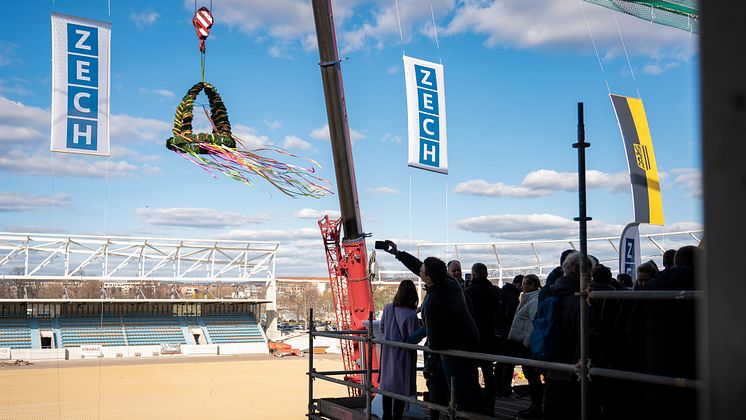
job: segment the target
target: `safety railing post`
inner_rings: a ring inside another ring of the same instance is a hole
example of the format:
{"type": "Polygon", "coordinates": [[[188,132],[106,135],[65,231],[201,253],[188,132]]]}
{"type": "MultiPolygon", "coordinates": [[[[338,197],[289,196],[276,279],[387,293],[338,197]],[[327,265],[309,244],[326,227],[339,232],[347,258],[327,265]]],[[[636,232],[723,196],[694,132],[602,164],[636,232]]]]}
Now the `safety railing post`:
{"type": "Polygon", "coordinates": [[[586,267],[587,251],[587,221],[591,220],[586,214],[586,180],[585,149],[590,147],[590,143],[585,142],[583,103],[579,101],[578,106],[578,141],[572,145],[578,150],[578,169],[579,217],[573,219],[579,222],[580,260],[580,291],[579,295],[580,303],[580,362],[579,372],[580,378],[580,391],[581,419],[585,420],[589,418],[588,408],[589,404],[588,351],[588,339],[589,327],[587,298],[589,282],[587,273],[590,268],[586,267]]]}
{"type": "Polygon", "coordinates": [[[456,408],[455,385],[455,380],[454,376],[450,376],[450,389],[449,412],[449,419],[456,420],[456,408]]]}
{"type": "Polygon", "coordinates": [[[372,386],[373,364],[373,312],[370,310],[369,315],[368,325],[367,327],[368,331],[366,343],[367,356],[366,365],[366,379],[365,383],[366,387],[365,393],[366,397],[366,416],[368,420],[372,419],[372,386]]]}
{"type": "Polygon", "coordinates": [[[309,363],[308,386],[308,416],[311,417],[315,411],[313,397],[313,378],[312,374],[315,373],[313,362],[314,362],[314,354],[313,349],[314,345],[313,340],[314,331],[314,327],[313,308],[310,308],[308,316],[309,328],[308,334],[309,336],[309,344],[308,351],[309,363]]]}

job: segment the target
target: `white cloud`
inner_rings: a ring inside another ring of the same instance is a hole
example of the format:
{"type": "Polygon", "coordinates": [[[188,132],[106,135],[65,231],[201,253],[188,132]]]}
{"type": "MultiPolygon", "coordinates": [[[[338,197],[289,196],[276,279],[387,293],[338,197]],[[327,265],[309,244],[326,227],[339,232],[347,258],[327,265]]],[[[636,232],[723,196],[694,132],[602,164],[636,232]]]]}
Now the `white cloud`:
{"type": "Polygon", "coordinates": [[[325,215],[329,215],[330,219],[335,219],[340,217],[341,213],[337,210],[319,210],[308,208],[304,208],[295,213],[295,216],[302,219],[309,219],[318,220],[322,219],[325,215]]]}
{"type": "MultiPolygon", "coordinates": [[[[574,0],[557,0],[549,2],[537,0],[514,1],[502,0],[465,0],[443,32],[448,35],[474,33],[486,36],[485,44],[489,47],[508,46],[519,48],[541,48],[554,51],[558,48],[592,51],[588,29],[583,14],[584,10],[596,44],[604,55],[604,49],[610,49],[609,55],[621,54],[621,43],[612,12],[605,8],[574,0]]],[[[650,23],[627,15],[616,14],[628,52],[658,57],[665,48],[679,51],[696,49],[696,40],[684,31],[650,23]]]]}
{"type": "Polygon", "coordinates": [[[400,66],[396,65],[392,66],[391,66],[387,69],[387,73],[391,75],[398,73],[399,69],[400,66]]]}
{"type": "Polygon", "coordinates": [[[46,209],[51,207],[53,203],[57,206],[65,206],[69,204],[69,197],[65,194],[56,194],[53,196],[42,196],[13,192],[0,192],[0,212],[11,212],[30,211],[40,209],[46,209]]]}
{"type": "Polygon", "coordinates": [[[4,94],[8,93],[20,95],[30,95],[33,93],[27,88],[28,82],[19,78],[15,77],[10,80],[0,79],[0,94],[4,94]]]}
{"type": "Polygon", "coordinates": [[[282,147],[286,149],[294,148],[304,150],[309,150],[313,149],[312,145],[296,136],[289,135],[285,137],[282,147]]]}
{"type": "Polygon", "coordinates": [[[121,143],[130,144],[134,141],[152,141],[160,143],[170,136],[170,132],[172,125],[163,121],[153,119],[137,117],[123,114],[112,114],[110,121],[110,135],[113,142],[118,140],[121,143]]]}
{"type": "Polygon", "coordinates": [[[0,41],[0,67],[19,63],[20,61],[17,56],[16,51],[19,47],[19,45],[15,43],[0,41]]]}
{"type": "Polygon", "coordinates": [[[386,142],[388,141],[393,142],[398,144],[402,143],[403,140],[401,136],[395,134],[387,133],[382,137],[382,141],[386,142]]]}
{"type": "Polygon", "coordinates": [[[46,138],[44,134],[38,130],[30,127],[9,126],[0,124],[0,142],[6,141],[15,143],[29,141],[38,141],[46,138]]]}
{"type": "MultiPolygon", "coordinates": [[[[96,157],[56,153],[53,158],[54,162],[54,176],[88,177],[106,177],[108,171],[108,176],[113,177],[130,176],[139,172],[139,167],[126,161],[109,161],[96,157]]],[[[20,174],[49,176],[52,172],[50,152],[41,148],[30,154],[16,147],[0,157],[0,168],[20,174]]]]}
{"type": "Polygon", "coordinates": [[[401,42],[401,37],[407,42],[411,41],[415,35],[424,34],[433,37],[431,8],[437,20],[454,8],[456,3],[454,0],[409,0],[398,3],[398,14],[395,2],[379,3],[367,13],[373,16],[369,19],[363,18],[361,23],[353,28],[343,31],[340,37],[342,45],[341,49],[343,53],[372,47],[382,49],[386,42],[401,42]],[[400,33],[399,24],[401,24],[401,35],[400,33]]]}
{"type": "Polygon", "coordinates": [[[28,106],[1,96],[0,97],[0,123],[4,123],[8,125],[20,126],[24,127],[30,125],[37,127],[46,126],[47,130],[50,124],[50,114],[48,110],[32,106],[28,106]]]}
{"type": "MultiPolygon", "coordinates": [[[[310,137],[318,140],[325,140],[330,141],[330,135],[328,123],[325,126],[312,130],[309,134],[310,137]]],[[[354,129],[350,128],[350,138],[353,144],[358,141],[365,138],[366,136],[360,132],[354,129]]]]}
{"type": "Polygon", "coordinates": [[[138,161],[143,162],[152,162],[160,159],[160,155],[154,154],[146,155],[139,152],[133,149],[121,146],[113,145],[111,147],[111,154],[112,158],[131,158],[138,161]]]}
{"type": "Polygon", "coordinates": [[[153,89],[141,88],[137,91],[142,94],[152,94],[168,99],[176,97],[175,93],[169,90],[165,89],[153,89]]]}
{"type": "Polygon", "coordinates": [[[696,168],[677,168],[670,171],[673,176],[673,184],[685,191],[687,197],[702,197],[702,175],[700,170],[696,168]]]}
{"type": "MultiPolygon", "coordinates": [[[[0,141],[25,141],[29,147],[15,147],[0,155],[0,168],[20,174],[48,176],[52,173],[51,158],[48,146],[50,132],[50,112],[45,109],[26,105],[0,96],[0,141]]],[[[142,168],[124,160],[106,160],[94,157],[58,153],[54,155],[54,176],[104,177],[108,176],[115,177],[129,176],[140,172],[155,173],[154,167],[142,168]]],[[[160,141],[166,137],[171,125],[161,121],[120,114],[111,116],[110,126],[111,143],[130,144],[135,141],[160,141]]],[[[137,153],[124,148],[113,148],[114,153],[125,151],[122,156],[132,156],[139,160],[147,160],[136,157],[137,153]]]]}
{"type": "MultiPolygon", "coordinates": [[[[540,169],[527,174],[522,181],[520,186],[508,185],[500,182],[492,183],[479,179],[462,182],[456,185],[454,192],[468,195],[502,197],[525,198],[545,196],[549,195],[556,191],[577,191],[578,185],[577,172],[560,172],[552,170],[540,169]]],[[[590,189],[598,188],[607,189],[612,193],[629,191],[629,177],[627,172],[607,173],[596,170],[586,170],[586,186],[590,189]]]]}
{"type": "Polygon", "coordinates": [[[137,216],[143,219],[144,223],[152,225],[157,225],[191,227],[209,228],[235,226],[239,226],[247,224],[259,224],[267,222],[270,218],[267,214],[244,215],[239,213],[220,211],[204,208],[139,208],[134,211],[137,216]]]}
{"type": "Polygon", "coordinates": [[[151,26],[155,24],[160,16],[158,12],[152,11],[148,11],[150,12],[134,13],[130,14],[130,19],[134,22],[138,29],[143,29],[151,26]]]}
{"type": "Polygon", "coordinates": [[[232,128],[234,136],[238,137],[243,145],[245,149],[254,149],[273,144],[270,138],[264,135],[260,135],[256,129],[252,127],[240,124],[235,124],[232,128]]]}
{"type": "Polygon", "coordinates": [[[464,182],[457,184],[453,191],[456,193],[479,196],[508,197],[521,198],[545,196],[550,194],[551,192],[544,190],[535,190],[530,188],[511,186],[498,182],[493,184],[483,180],[478,179],[464,182]]]}
{"type": "Polygon", "coordinates": [[[266,120],[263,120],[264,124],[271,130],[276,130],[283,127],[281,121],[277,120],[270,121],[266,120]]]}
{"type": "Polygon", "coordinates": [[[46,234],[63,233],[67,232],[67,230],[62,228],[56,228],[49,226],[25,225],[19,226],[12,226],[3,228],[3,230],[7,232],[28,233],[42,233],[46,234]]]}
{"type": "MultiPolygon", "coordinates": [[[[571,238],[577,235],[578,223],[568,218],[549,214],[518,214],[516,215],[484,215],[463,219],[457,222],[456,226],[460,229],[472,232],[489,234],[491,238],[507,240],[524,240],[557,239],[571,238]]],[[[623,227],[622,225],[610,225],[600,221],[593,220],[588,223],[589,236],[615,236],[620,234],[623,227]]]]}
{"type": "MultiPolygon", "coordinates": [[[[49,142],[51,118],[49,110],[23,104],[0,96],[0,125],[4,126],[6,134],[0,134],[0,139],[12,140],[9,133],[17,135],[22,139],[49,142]]],[[[171,124],[158,120],[147,118],[136,117],[124,114],[112,114],[110,121],[110,135],[113,142],[130,144],[134,141],[156,141],[160,142],[166,138],[171,128],[171,124]]]]}
{"type": "Polygon", "coordinates": [[[382,187],[370,188],[366,191],[368,191],[374,194],[397,194],[400,192],[399,191],[393,188],[388,187],[384,186],[380,186],[382,187]]]}
{"type": "MultiPolygon", "coordinates": [[[[534,189],[577,191],[578,185],[578,176],[576,172],[558,172],[553,170],[542,169],[528,173],[522,182],[522,186],[534,189]]],[[[587,188],[604,188],[608,189],[612,192],[617,192],[628,191],[630,183],[628,172],[608,173],[596,170],[586,170],[586,184],[587,188]]]]}
{"type": "Polygon", "coordinates": [[[277,229],[249,230],[238,229],[232,230],[222,236],[226,239],[245,240],[281,241],[308,239],[318,239],[321,247],[321,234],[319,229],[309,228],[299,228],[297,229],[285,229],[287,230],[277,229]]]}

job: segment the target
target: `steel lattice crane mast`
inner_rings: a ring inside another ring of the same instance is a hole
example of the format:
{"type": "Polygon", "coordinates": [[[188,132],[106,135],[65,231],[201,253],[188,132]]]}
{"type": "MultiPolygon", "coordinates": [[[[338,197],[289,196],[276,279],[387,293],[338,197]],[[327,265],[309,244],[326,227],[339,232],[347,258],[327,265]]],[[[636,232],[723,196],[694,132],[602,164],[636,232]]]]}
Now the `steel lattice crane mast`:
{"type": "MultiPolygon", "coordinates": [[[[363,322],[368,320],[369,314],[374,309],[371,286],[367,272],[367,250],[361,222],[343,84],[332,11],[331,0],[312,0],[320,58],[320,65],[326,105],[341,216],[340,220],[329,220],[328,216],[319,221],[325,248],[338,326],[339,330],[360,330],[365,328],[363,322]]],[[[352,343],[348,340],[341,340],[344,365],[345,370],[360,370],[362,352],[359,343],[352,343]]],[[[353,375],[348,378],[360,382],[360,375],[353,375]]],[[[378,369],[377,357],[374,353],[374,369],[378,369]]],[[[357,394],[360,390],[350,388],[350,394],[357,394]]]]}

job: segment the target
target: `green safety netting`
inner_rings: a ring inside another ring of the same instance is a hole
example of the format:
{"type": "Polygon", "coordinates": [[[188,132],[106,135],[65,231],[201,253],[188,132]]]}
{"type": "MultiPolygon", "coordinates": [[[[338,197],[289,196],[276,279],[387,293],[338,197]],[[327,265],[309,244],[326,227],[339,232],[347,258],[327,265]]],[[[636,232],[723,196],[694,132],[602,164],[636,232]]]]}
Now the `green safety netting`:
{"type": "Polygon", "coordinates": [[[610,9],[634,16],[651,22],[681,29],[691,33],[699,33],[699,26],[697,1],[691,0],[584,0],[584,1],[606,7],[610,9]]]}

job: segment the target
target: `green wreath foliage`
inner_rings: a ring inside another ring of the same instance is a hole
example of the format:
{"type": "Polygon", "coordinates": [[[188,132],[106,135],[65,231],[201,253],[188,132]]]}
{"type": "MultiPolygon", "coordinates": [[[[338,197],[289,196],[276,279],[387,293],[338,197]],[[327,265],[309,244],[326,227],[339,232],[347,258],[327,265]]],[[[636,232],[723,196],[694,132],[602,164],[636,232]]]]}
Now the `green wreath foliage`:
{"type": "Polygon", "coordinates": [[[169,138],[166,143],[168,149],[183,152],[199,154],[207,154],[208,150],[198,144],[205,143],[232,148],[236,148],[236,143],[232,135],[227,110],[217,90],[210,84],[206,82],[199,82],[190,89],[176,108],[172,133],[173,137],[169,138]],[[192,123],[194,115],[194,100],[203,89],[208,99],[210,107],[210,117],[214,126],[212,133],[193,133],[192,123]]]}

